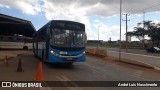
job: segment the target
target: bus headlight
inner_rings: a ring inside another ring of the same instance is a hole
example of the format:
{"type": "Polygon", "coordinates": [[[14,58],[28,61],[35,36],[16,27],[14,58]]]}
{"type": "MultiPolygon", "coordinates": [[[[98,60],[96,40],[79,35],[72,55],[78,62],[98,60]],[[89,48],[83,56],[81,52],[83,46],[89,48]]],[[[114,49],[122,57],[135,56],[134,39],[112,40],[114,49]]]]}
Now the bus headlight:
{"type": "Polygon", "coordinates": [[[54,54],[54,51],[51,50],[50,53],[53,54],[54,54]]]}
{"type": "Polygon", "coordinates": [[[56,53],[52,50],[51,49],[50,53],[56,56],[58,56],[60,55],[56,53]]]}

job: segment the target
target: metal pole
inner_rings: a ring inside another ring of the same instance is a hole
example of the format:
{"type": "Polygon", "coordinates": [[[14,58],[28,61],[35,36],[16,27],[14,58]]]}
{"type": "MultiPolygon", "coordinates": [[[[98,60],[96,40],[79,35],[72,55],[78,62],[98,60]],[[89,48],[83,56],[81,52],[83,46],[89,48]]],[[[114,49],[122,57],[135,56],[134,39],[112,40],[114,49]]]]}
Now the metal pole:
{"type": "Polygon", "coordinates": [[[122,11],[122,0],[120,0],[120,37],[119,50],[119,62],[121,59],[121,23],[122,11]]]}
{"type": "Polygon", "coordinates": [[[143,12],[143,24],[145,21],[145,12],[143,12]]]}
{"type": "MultiPolygon", "coordinates": [[[[145,27],[145,12],[143,12],[143,30],[145,27]]],[[[143,41],[143,50],[145,48],[146,49],[144,45],[144,37],[142,43],[143,41]]]]}
{"type": "Polygon", "coordinates": [[[99,49],[99,30],[100,26],[98,26],[98,40],[97,49],[99,49]]]}
{"type": "Polygon", "coordinates": [[[128,29],[128,24],[127,26],[128,23],[127,22],[131,20],[128,20],[128,15],[130,14],[125,13],[127,14],[122,14],[125,15],[126,19],[122,21],[125,21],[126,23],[126,41],[125,42],[126,52],[128,52],[128,33],[127,35],[128,29]]]}
{"type": "Polygon", "coordinates": [[[126,14],[126,52],[128,52],[128,36],[127,31],[128,27],[127,22],[128,22],[127,15],[129,14],[126,14]]]}

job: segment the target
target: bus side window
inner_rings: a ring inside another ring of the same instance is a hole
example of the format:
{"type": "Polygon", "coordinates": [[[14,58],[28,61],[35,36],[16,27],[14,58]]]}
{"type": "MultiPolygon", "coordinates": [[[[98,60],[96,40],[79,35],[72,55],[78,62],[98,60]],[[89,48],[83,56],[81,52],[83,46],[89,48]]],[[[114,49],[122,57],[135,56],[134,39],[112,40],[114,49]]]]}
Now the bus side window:
{"type": "Polygon", "coordinates": [[[16,38],[16,42],[20,42],[20,38],[16,38]]]}
{"type": "Polygon", "coordinates": [[[0,41],[3,41],[3,37],[0,37],[0,41]]]}
{"type": "Polygon", "coordinates": [[[24,44],[26,44],[26,39],[23,40],[24,44]]]}
{"type": "Polygon", "coordinates": [[[52,38],[51,37],[52,36],[50,30],[51,32],[50,28],[50,24],[48,25],[47,25],[46,29],[47,27],[46,34],[45,32],[46,38],[52,38]],[[49,37],[49,36],[50,36],[50,37],[49,37]]]}

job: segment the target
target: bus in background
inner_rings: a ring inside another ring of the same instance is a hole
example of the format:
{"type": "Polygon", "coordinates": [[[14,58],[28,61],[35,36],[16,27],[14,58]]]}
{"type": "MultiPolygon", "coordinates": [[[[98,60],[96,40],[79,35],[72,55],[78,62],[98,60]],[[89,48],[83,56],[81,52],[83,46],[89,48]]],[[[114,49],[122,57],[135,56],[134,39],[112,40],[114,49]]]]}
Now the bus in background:
{"type": "Polygon", "coordinates": [[[85,51],[85,44],[86,38],[85,29],[85,25],[81,23],[71,21],[61,20],[52,20],[49,22],[37,31],[33,36],[33,52],[35,56],[37,56],[47,62],[52,63],[65,63],[69,65],[72,65],[73,62],[84,62],[86,58],[85,51]]]}
{"type": "Polygon", "coordinates": [[[21,35],[11,36],[6,36],[0,35],[0,49],[21,49],[25,50],[32,49],[32,38],[30,37],[26,37],[21,35]]]}

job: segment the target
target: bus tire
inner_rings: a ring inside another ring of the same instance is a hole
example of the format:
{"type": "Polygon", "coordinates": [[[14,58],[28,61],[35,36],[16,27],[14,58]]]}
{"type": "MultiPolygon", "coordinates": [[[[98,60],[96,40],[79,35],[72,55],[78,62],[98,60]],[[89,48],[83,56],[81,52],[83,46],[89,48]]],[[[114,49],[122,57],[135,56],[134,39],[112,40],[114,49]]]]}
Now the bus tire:
{"type": "Polygon", "coordinates": [[[24,45],[23,50],[28,50],[28,48],[29,47],[25,46],[24,45]]]}
{"type": "Polygon", "coordinates": [[[34,57],[38,57],[37,56],[34,52],[34,57]]]}
{"type": "Polygon", "coordinates": [[[43,50],[42,53],[42,60],[46,63],[48,63],[46,56],[43,50]]]}

